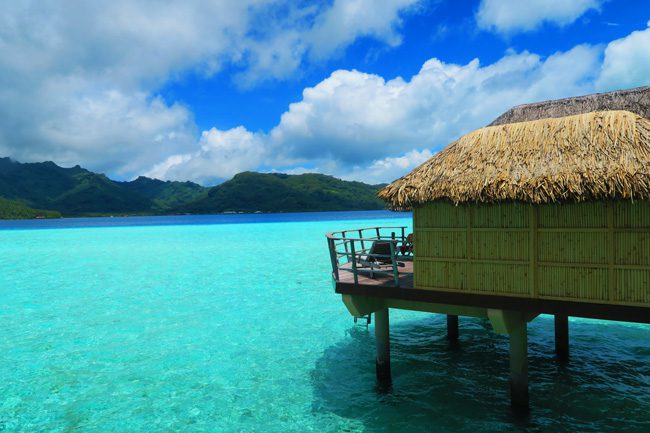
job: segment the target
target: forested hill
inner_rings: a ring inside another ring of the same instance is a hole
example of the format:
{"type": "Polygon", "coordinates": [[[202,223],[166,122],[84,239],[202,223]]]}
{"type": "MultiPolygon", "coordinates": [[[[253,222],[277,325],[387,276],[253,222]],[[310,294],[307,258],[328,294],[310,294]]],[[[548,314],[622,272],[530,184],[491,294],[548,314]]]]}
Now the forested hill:
{"type": "Polygon", "coordinates": [[[61,218],[61,213],[54,211],[48,211],[33,209],[21,202],[9,200],[0,197],[0,219],[23,219],[46,218],[61,218]]]}
{"type": "Polygon", "coordinates": [[[308,173],[310,174],[293,175],[270,173],[242,172],[232,179],[210,189],[207,196],[182,207],[184,211],[192,213],[237,212],[289,212],[312,211],[365,210],[384,209],[386,204],[375,196],[381,185],[370,185],[359,182],[344,181],[327,175],[308,173]]]}
{"type": "Polygon", "coordinates": [[[128,182],[117,182],[130,191],[141,195],[151,201],[152,210],[161,212],[172,211],[181,206],[207,196],[209,189],[193,182],[164,181],[156,179],[152,179],[144,176],[140,176],[135,180],[128,182]]]}
{"type": "Polygon", "coordinates": [[[383,209],[385,204],[375,196],[380,186],[339,180],[333,177],[319,174],[288,175],[284,174],[263,174],[251,172],[240,173],[230,180],[214,187],[204,187],[192,182],[164,181],[143,177],[127,182],[113,181],[103,174],[95,173],[80,167],[64,168],[52,162],[32,163],[20,163],[7,158],[0,158],[0,198],[5,198],[0,203],[0,218],[30,218],[38,216],[52,217],[60,214],[65,216],[122,215],[142,215],[188,213],[255,212],[279,212],[383,209]],[[54,211],[48,214],[34,209],[54,211]]]}
{"type": "Polygon", "coordinates": [[[141,178],[131,182],[116,182],[101,174],[95,173],[77,166],[70,168],[63,168],[52,162],[34,163],[19,163],[6,158],[0,158],[0,197],[10,200],[21,202],[30,207],[58,211],[65,216],[120,214],[145,214],[166,213],[174,207],[197,199],[206,192],[206,188],[193,184],[188,185],[184,182],[166,182],[151,180],[155,186],[149,186],[149,182],[141,178]],[[181,202],[170,196],[183,197],[181,202]]]}

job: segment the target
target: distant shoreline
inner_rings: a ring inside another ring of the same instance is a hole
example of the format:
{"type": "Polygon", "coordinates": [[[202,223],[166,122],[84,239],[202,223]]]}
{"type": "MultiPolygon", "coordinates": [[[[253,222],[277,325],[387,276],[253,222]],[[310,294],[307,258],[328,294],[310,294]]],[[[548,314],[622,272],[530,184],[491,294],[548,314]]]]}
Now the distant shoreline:
{"type": "Polygon", "coordinates": [[[250,212],[231,212],[209,213],[164,213],[156,214],[152,213],[142,214],[94,214],[67,216],[51,217],[5,218],[0,218],[0,221],[11,221],[64,220],[93,219],[98,218],[120,218],[118,219],[131,218],[162,217],[208,216],[224,216],[247,215],[272,215],[276,214],[280,215],[284,214],[323,213],[361,212],[377,212],[386,211],[397,214],[411,212],[405,211],[396,211],[387,208],[383,209],[355,209],[333,210],[311,210],[262,212],[264,211],[250,212]]]}

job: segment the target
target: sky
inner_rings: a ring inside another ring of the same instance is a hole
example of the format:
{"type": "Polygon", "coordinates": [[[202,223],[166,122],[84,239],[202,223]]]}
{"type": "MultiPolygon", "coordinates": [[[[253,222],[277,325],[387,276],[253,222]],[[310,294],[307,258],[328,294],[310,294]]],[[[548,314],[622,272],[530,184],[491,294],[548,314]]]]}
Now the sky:
{"type": "Polygon", "coordinates": [[[213,186],[242,171],[299,173],[318,172],[369,183],[387,182],[402,176],[464,134],[486,125],[513,105],[650,84],[650,1],[644,0],[196,0],[173,1],[165,0],[12,0],[0,10],[0,154],[22,162],[53,161],[62,166],[78,165],[124,181],[143,175],[168,180],[189,180],[213,186]]]}

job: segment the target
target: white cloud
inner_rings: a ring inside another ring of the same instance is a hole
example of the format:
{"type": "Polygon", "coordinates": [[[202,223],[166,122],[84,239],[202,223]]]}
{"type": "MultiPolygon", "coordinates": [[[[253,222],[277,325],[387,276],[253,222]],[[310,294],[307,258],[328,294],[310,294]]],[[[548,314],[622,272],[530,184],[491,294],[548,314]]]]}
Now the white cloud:
{"type": "Polygon", "coordinates": [[[327,8],[313,6],[309,8],[298,9],[291,7],[286,19],[278,21],[271,21],[262,25],[264,37],[260,40],[251,40],[245,45],[249,66],[239,77],[239,83],[248,86],[264,77],[279,78],[295,73],[306,59],[318,62],[337,54],[345,47],[360,37],[371,37],[384,42],[390,46],[395,46],[401,43],[401,37],[397,30],[401,23],[401,15],[420,2],[420,0],[334,0],[331,6],[327,8]],[[304,21],[313,22],[305,27],[304,21]]]}
{"type": "MultiPolygon", "coordinates": [[[[483,66],[476,59],[465,65],[448,64],[436,59],[428,60],[416,75],[407,80],[400,78],[387,81],[379,76],[355,71],[339,70],[313,87],[304,89],[302,101],[290,105],[277,126],[268,133],[254,134],[258,146],[267,151],[256,153],[260,159],[242,156],[246,169],[269,167],[279,170],[286,167],[315,165],[314,170],[347,178],[376,182],[389,181],[406,173],[429,156],[463,134],[488,123],[513,105],[539,100],[593,92],[593,72],[598,70],[601,50],[597,47],[577,46],[571,50],[555,54],[545,59],[527,52],[508,54],[494,64],[483,66]]],[[[197,172],[194,168],[195,159],[212,159],[199,152],[195,157],[178,163],[174,170],[157,172],[162,177],[174,177],[176,172],[188,175],[197,172]]],[[[220,170],[214,163],[211,170],[215,177],[225,178],[230,171],[220,170]]],[[[238,145],[233,141],[227,146],[235,150],[238,145]]],[[[242,129],[239,134],[253,134],[242,129]]]]}
{"type": "Polygon", "coordinates": [[[519,31],[529,31],[537,29],[544,23],[552,23],[560,26],[569,25],[589,10],[598,9],[604,0],[482,0],[476,15],[476,20],[480,29],[492,30],[502,33],[511,33],[519,31]]]}
{"type": "Polygon", "coordinates": [[[494,64],[481,67],[477,59],[465,65],[447,64],[437,59],[428,60],[418,73],[408,81],[398,78],[386,81],[380,76],[353,71],[337,71],[313,88],[304,89],[302,101],[291,105],[288,111],[284,113],[279,124],[271,131],[270,140],[275,145],[289,150],[292,155],[306,159],[333,158],[350,165],[400,154],[410,149],[439,148],[466,132],[487,123],[512,105],[538,99],[557,97],[592,90],[591,85],[582,82],[598,67],[598,50],[588,46],[579,46],[569,51],[551,56],[545,60],[526,52],[509,54],[494,64]]]}
{"type": "Polygon", "coordinates": [[[288,174],[321,173],[334,175],[345,180],[360,180],[366,183],[373,184],[384,183],[404,175],[433,156],[433,153],[426,149],[421,151],[415,150],[408,151],[402,156],[385,158],[373,161],[368,164],[350,167],[341,167],[332,159],[319,161],[322,164],[315,167],[307,167],[301,166],[288,168],[280,170],[276,169],[269,170],[272,172],[280,172],[288,174]]]}
{"type": "Polygon", "coordinates": [[[353,167],[352,171],[348,173],[339,173],[342,178],[349,180],[362,180],[367,183],[374,184],[382,183],[396,179],[404,175],[426,161],[434,155],[430,150],[426,149],[421,151],[413,150],[406,152],[403,156],[395,157],[388,157],[374,161],[366,166],[359,166],[353,167]]]}
{"type": "Polygon", "coordinates": [[[226,131],[222,131],[215,128],[203,132],[199,141],[199,150],[193,153],[174,155],[152,168],[146,175],[157,178],[190,179],[204,183],[208,183],[229,178],[240,172],[255,169],[271,158],[267,148],[264,144],[264,137],[259,134],[252,133],[241,126],[226,131]]]}
{"type": "Polygon", "coordinates": [[[396,30],[399,20],[400,12],[417,3],[412,0],[335,0],[333,6],[320,16],[310,33],[309,38],[312,58],[324,58],[356,38],[360,35],[367,36],[372,36],[393,46],[401,44],[401,36],[396,30]]]}
{"type": "Polygon", "coordinates": [[[386,82],[381,77],[354,71],[339,70],[314,87],[304,89],[302,101],[290,105],[289,110],[283,114],[279,125],[271,131],[271,140],[275,143],[280,143],[294,155],[306,159],[324,157],[335,157],[346,162],[353,162],[370,158],[374,155],[382,155],[403,149],[400,143],[406,140],[412,142],[409,131],[396,125],[405,121],[402,117],[405,113],[400,109],[401,94],[407,87],[402,79],[386,82]]]}
{"type": "MultiPolygon", "coordinates": [[[[597,83],[598,88],[602,90],[609,90],[647,85],[650,85],[650,28],[640,31],[636,31],[625,37],[614,41],[609,44],[605,50],[604,59],[600,76],[597,83]]],[[[650,27],[650,20],[647,25],[650,27]]]]}
{"type": "Polygon", "coordinates": [[[11,104],[0,104],[0,141],[6,149],[2,153],[21,161],[34,161],[53,160],[65,166],[87,163],[91,163],[94,170],[122,175],[141,172],[162,154],[176,153],[184,149],[189,150],[195,146],[195,129],[191,114],[185,107],[178,105],[168,105],[159,98],[151,98],[142,92],[126,93],[117,89],[103,89],[81,81],[67,82],[45,80],[41,85],[33,88],[4,88],[0,90],[0,99],[11,104]],[[74,96],[67,93],[70,88],[74,89],[74,96]],[[32,117],[24,118],[28,112],[32,117]]]}
{"type": "Polygon", "coordinates": [[[169,80],[190,70],[207,75],[218,73],[225,64],[242,72],[248,86],[265,79],[286,78],[306,62],[324,59],[342,49],[360,36],[368,36],[392,44],[397,43],[400,14],[418,0],[383,0],[381,12],[369,22],[364,21],[350,4],[369,11],[371,0],[299,3],[288,0],[190,0],[179,2],[163,2],[152,0],[115,0],[71,3],[52,0],[35,2],[6,2],[0,18],[0,153],[23,161],[50,160],[63,164],[78,164],[128,177],[150,169],[153,161],[160,161],[176,155],[195,155],[196,125],[188,108],[164,101],[156,96],[156,89],[169,80]],[[323,30],[333,19],[342,20],[346,29],[326,43],[323,30]]]}

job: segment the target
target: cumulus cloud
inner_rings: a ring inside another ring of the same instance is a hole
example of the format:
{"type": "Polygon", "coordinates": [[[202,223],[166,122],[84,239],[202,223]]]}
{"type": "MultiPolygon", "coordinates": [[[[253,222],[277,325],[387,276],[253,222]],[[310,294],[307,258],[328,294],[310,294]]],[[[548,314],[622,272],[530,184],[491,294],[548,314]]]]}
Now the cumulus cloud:
{"type": "Polygon", "coordinates": [[[110,87],[98,87],[90,83],[53,81],[46,79],[32,88],[20,87],[15,88],[7,87],[0,89],[0,139],[0,154],[7,155],[21,161],[33,161],[54,160],[58,163],[67,166],[89,162],[94,170],[116,174],[135,173],[150,165],[160,154],[171,153],[194,148],[196,132],[191,113],[184,107],[176,104],[168,105],[158,97],[151,97],[142,92],[127,93],[110,87]],[[67,93],[70,88],[74,89],[74,96],[67,93]]]}
{"type": "Polygon", "coordinates": [[[427,149],[421,151],[413,150],[406,152],[403,156],[393,157],[388,157],[373,161],[367,166],[356,166],[348,173],[340,173],[341,177],[348,180],[362,180],[367,183],[374,184],[382,183],[396,179],[409,172],[432,157],[433,153],[427,149]]]}
{"type": "Polygon", "coordinates": [[[407,81],[401,78],[386,81],[381,77],[356,71],[337,71],[313,88],[304,89],[302,101],[291,105],[281,118],[280,124],[271,131],[271,141],[283,144],[293,155],[307,159],[333,157],[344,163],[352,164],[393,155],[415,148],[435,148],[446,144],[460,135],[488,122],[510,106],[539,98],[558,97],[592,89],[581,82],[597,67],[598,50],[587,46],[579,46],[567,52],[556,54],[544,60],[528,52],[508,54],[496,63],[482,67],[477,58],[465,65],[448,64],[434,58],[426,62],[418,73],[407,81]]]}
{"type": "MultiPolygon", "coordinates": [[[[7,2],[0,18],[0,154],[25,161],[50,160],[63,164],[79,164],[127,177],[151,169],[154,159],[179,162],[178,155],[196,155],[196,127],[190,111],[185,107],[165,101],[156,96],[156,89],[169,80],[188,71],[210,76],[218,73],[226,65],[239,70],[249,86],[263,79],[288,77],[306,62],[328,58],[361,36],[369,36],[393,45],[399,42],[398,28],[401,14],[418,0],[383,0],[376,17],[366,22],[359,17],[360,10],[374,10],[370,0],[323,2],[294,2],[287,0],[189,0],[181,2],[161,2],[153,0],[118,0],[75,3],[45,0],[38,2],[7,2]],[[346,29],[327,42],[323,30],[337,20],[346,29]]],[[[204,134],[199,144],[204,147],[206,138],[204,134]]]]}
{"type": "Polygon", "coordinates": [[[649,28],[641,31],[636,31],[625,37],[614,41],[609,44],[605,50],[602,71],[597,83],[600,90],[608,90],[646,85],[650,85],[650,20],[648,23],[649,28]]]}
{"type": "MultiPolygon", "coordinates": [[[[278,124],[268,134],[260,133],[255,134],[259,146],[268,152],[259,160],[242,156],[243,166],[249,169],[264,166],[280,169],[282,163],[304,166],[309,163],[317,168],[311,169],[344,177],[376,182],[384,182],[400,176],[461,135],[488,123],[513,105],[538,100],[588,93],[594,90],[593,77],[599,66],[600,48],[582,45],[546,58],[527,52],[511,52],[495,63],[483,67],[477,58],[464,65],[449,64],[437,59],[428,60],[416,75],[407,80],[396,78],[388,81],[377,75],[345,70],[336,71],[315,86],[304,90],[302,100],[289,106],[278,124]]],[[[194,157],[188,156],[167,172],[159,171],[159,176],[170,177],[176,172],[192,173],[191,167],[195,158],[207,158],[198,152],[194,157]]],[[[229,151],[236,152],[237,142],[229,142],[229,151]]],[[[215,164],[212,173],[218,173],[215,164]]]]}
{"type": "Polygon", "coordinates": [[[281,170],[274,169],[269,172],[280,172],[288,174],[318,173],[333,174],[342,179],[349,180],[362,181],[369,184],[377,184],[384,183],[402,176],[426,161],[434,155],[430,150],[426,149],[421,151],[417,150],[408,151],[404,155],[395,157],[388,157],[372,161],[369,164],[354,166],[341,171],[335,160],[326,160],[320,161],[321,165],[314,167],[309,167],[299,166],[281,170]]]}
{"type": "Polygon", "coordinates": [[[268,20],[264,23],[258,22],[257,30],[262,35],[247,42],[245,52],[249,66],[238,78],[238,82],[246,87],[264,78],[275,78],[287,76],[297,70],[305,60],[321,61],[339,53],[342,49],[360,37],[371,37],[395,47],[402,41],[398,31],[401,21],[401,16],[421,0],[334,0],[330,7],[315,6],[304,8],[289,5],[289,11],[284,20],[268,20]],[[305,21],[311,24],[304,25],[305,21]]]}
{"type": "Polygon", "coordinates": [[[311,55],[316,58],[325,58],[332,52],[349,43],[360,35],[367,36],[372,36],[393,46],[398,45],[401,41],[401,36],[395,29],[400,23],[400,12],[415,4],[413,0],[335,0],[333,6],[320,16],[310,33],[308,39],[311,46],[311,55]]]}
{"type": "Polygon", "coordinates": [[[199,141],[199,150],[192,153],[173,155],[151,169],[146,175],[156,178],[191,179],[204,183],[208,183],[229,178],[242,171],[250,170],[270,161],[271,155],[264,143],[263,135],[252,133],[241,126],[226,131],[222,131],[215,128],[203,132],[199,141]]]}
{"type": "Polygon", "coordinates": [[[528,0],[524,1],[518,0],[482,0],[476,14],[476,20],[480,29],[491,30],[506,34],[521,31],[529,31],[537,29],[544,23],[551,23],[561,26],[570,24],[588,11],[598,9],[604,0],[528,0]]]}

